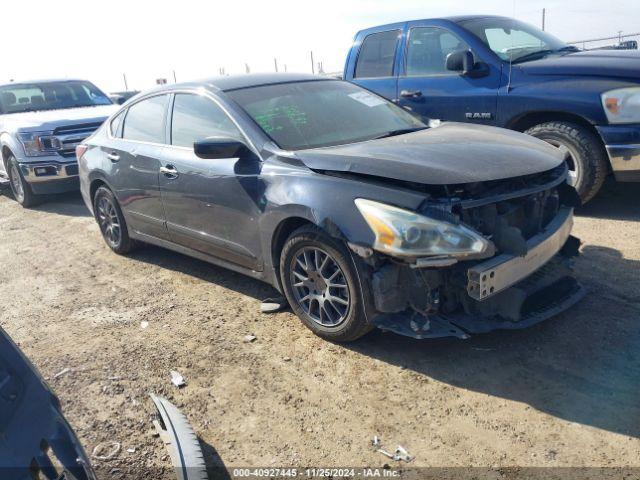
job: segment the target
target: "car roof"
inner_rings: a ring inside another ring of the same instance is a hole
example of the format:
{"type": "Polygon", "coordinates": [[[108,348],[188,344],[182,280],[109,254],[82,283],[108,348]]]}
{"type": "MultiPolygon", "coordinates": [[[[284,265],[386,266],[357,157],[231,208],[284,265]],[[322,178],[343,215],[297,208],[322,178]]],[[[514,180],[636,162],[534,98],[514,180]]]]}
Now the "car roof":
{"type": "Polygon", "coordinates": [[[497,18],[505,19],[509,17],[493,15],[460,15],[456,16],[439,17],[420,19],[416,19],[380,25],[361,30],[357,34],[372,32],[383,31],[388,29],[401,28],[405,23],[410,22],[423,21],[425,22],[438,20],[439,21],[449,21],[455,23],[462,23],[471,20],[493,18],[497,18]]]}
{"type": "Polygon", "coordinates": [[[15,81],[0,84],[0,87],[9,86],[23,85],[40,84],[54,83],[65,82],[89,82],[85,79],[69,78],[58,78],[56,79],[35,79],[15,81]]]}
{"type": "Polygon", "coordinates": [[[201,87],[204,87],[214,91],[228,91],[252,87],[268,85],[310,81],[337,80],[332,77],[321,76],[309,74],[289,73],[256,73],[254,74],[243,74],[214,77],[192,82],[172,84],[159,87],[151,91],[155,92],[162,91],[170,91],[175,89],[201,87]]]}

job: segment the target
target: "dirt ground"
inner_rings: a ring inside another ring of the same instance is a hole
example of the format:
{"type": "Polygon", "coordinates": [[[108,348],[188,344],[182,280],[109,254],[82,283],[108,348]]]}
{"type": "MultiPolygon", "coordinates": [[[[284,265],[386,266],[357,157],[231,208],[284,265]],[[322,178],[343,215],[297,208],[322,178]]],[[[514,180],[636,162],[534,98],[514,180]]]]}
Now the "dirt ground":
{"type": "Polygon", "coordinates": [[[419,341],[377,331],[350,345],[333,345],[313,336],[290,312],[268,315],[259,313],[260,299],[272,293],[269,287],[246,277],[159,248],[145,247],[127,258],[115,255],[106,246],[78,194],[60,196],[33,210],[22,210],[5,191],[0,197],[0,323],[39,368],[61,400],[64,412],[90,454],[99,442],[119,441],[123,447],[116,459],[94,463],[103,477],[156,478],[171,467],[163,443],[152,435],[150,391],[166,396],[186,413],[202,443],[208,464],[228,467],[364,467],[399,466],[371,448],[371,437],[377,435],[390,451],[400,444],[416,457],[412,467],[513,466],[568,467],[640,467],[640,185],[611,185],[577,215],[574,233],[585,242],[576,266],[578,278],[590,289],[586,299],[565,314],[530,329],[481,335],[465,341],[453,339],[419,341]],[[179,390],[171,385],[169,370],[181,371],[189,385],[179,390]],[[258,337],[252,344],[242,342],[247,333],[258,337]]]}

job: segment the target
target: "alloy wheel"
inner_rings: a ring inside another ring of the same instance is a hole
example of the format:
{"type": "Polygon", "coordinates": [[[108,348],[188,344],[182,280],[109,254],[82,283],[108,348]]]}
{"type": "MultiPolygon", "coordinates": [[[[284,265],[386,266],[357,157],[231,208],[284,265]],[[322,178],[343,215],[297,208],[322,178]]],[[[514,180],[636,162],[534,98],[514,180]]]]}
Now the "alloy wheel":
{"type": "Polygon", "coordinates": [[[290,279],[295,299],[298,304],[311,319],[320,325],[327,327],[335,327],[343,323],[349,314],[350,306],[350,294],[349,287],[343,272],[336,261],[323,249],[316,247],[303,247],[293,257],[290,267],[290,279]]]}
{"type": "Polygon", "coordinates": [[[112,202],[106,197],[101,197],[98,202],[97,211],[98,222],[101,230],[104,237],[111,246],[115,248],[120,244],[121,238],[121,228],[116,209],[112,202]]]}
{"type": "Polygon", "coordinates": [[[10,176],[11,184],[14,195],[16,199],[20,203],[24,201],[24,189],[19,171],[17,166],[15,162],[11,162],[10,167],[10,176]]]}

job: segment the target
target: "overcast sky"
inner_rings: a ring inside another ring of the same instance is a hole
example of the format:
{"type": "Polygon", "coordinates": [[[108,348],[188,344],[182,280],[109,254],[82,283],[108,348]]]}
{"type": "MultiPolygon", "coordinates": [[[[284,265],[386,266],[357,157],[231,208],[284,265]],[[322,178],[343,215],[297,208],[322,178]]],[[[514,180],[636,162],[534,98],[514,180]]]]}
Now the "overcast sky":
{"type": "Polygon", "coordinates": [[[495,0],[473,1],[427,0],[311,0],[213,1],[179,0],[170,2],[123,0],[94,1],[88,0],[5,0],[1,8],[2,22],[0,29],[0,81],[55,77],[77,77],[89,79],[106,91],[124,90],[122,74],[126,72],[129,88],[144,89],[152,87],[156,78],[166,77],[172,82],[174,69],[179,81],[217,75],[222,66],[227,73],[243,73],[247,62],[252,72],[274,71],[274,56],[281,70],[310,72],[310,51],[313,50],[316,61],[323,61],[324,71],[340,71],[353,36],[357,30],[379,24],[405,20],[461,14],[496,14],[515,17],[540,27],[542,7],[547,8],[547,30],[566,41],[627,33],[640,32],[640,0],[495,0]]]}

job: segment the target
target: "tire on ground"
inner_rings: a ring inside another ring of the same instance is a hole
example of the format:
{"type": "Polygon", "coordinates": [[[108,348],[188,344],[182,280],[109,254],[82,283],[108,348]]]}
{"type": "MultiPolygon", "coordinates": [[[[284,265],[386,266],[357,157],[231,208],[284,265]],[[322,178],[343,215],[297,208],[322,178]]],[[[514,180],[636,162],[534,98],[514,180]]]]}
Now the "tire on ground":
{"type": "Polygon", "coordinates": [[[607,154],[598,137],[586,127],[572,122],[556,121],[539,124],[529,129],[525,133],[550,143],[556,143],[565,146],[570,152],[576,165],[581,171],[575,186],[584,204],[592,199],[600,189],[609,171],[607,154]]]}
{"type": "Polygon", "coordinates": [[[285,243],[281,253],[279,269],[284,292],[293,310],[306,326],[317,335],[329,341],[342,342],[354,341],[372,330],[374,326],[366,321],[364,302],[366,297],[361,290],[357,272],[352,258],[344,243],[332,238],[320,229],[314,226],[303,226],[293,232],[285,243]],[[341,269],[349,289],[350,303],[347,316],[337,327],[330,327],[319,324],[311,318],[297,302],[289,274],[291,265],[297,252],[305,246],[318,246],[328,253],[341,269]]]}
{"type": "Polygon", "coordinates": [[[7,159],[7,170],[11,190],[16,201],[24,208],[30,208],[36,206],[41,203],[42,199],[39,195],[34,194],[28,182],[24,178],[17,162],[14,156],[10,155],[7,159]],[[19,181],[22,189],[22,196],[19,196],[13,184],[14,180],[14,168],[18,175],[17,181],[19,181]]]}
{"type": "Polygon", "coordinates": [[[136,247],[136,242],[130,238],[124,215],[123,215],[119,204],[112,191],[105,186],[101,186],[95,192],[93,200],[94,213],[95,219],[99,226],[105,243],[117,254],[125,255],[131,251],[136,247]],[[105,237],[105,233],[100,226],[100,222],[98,214],[98,204],[101,198],[106,197],[112,204],[114,206],[120,227],[120,241],[115,245],[111,244],[105,237]]]}

